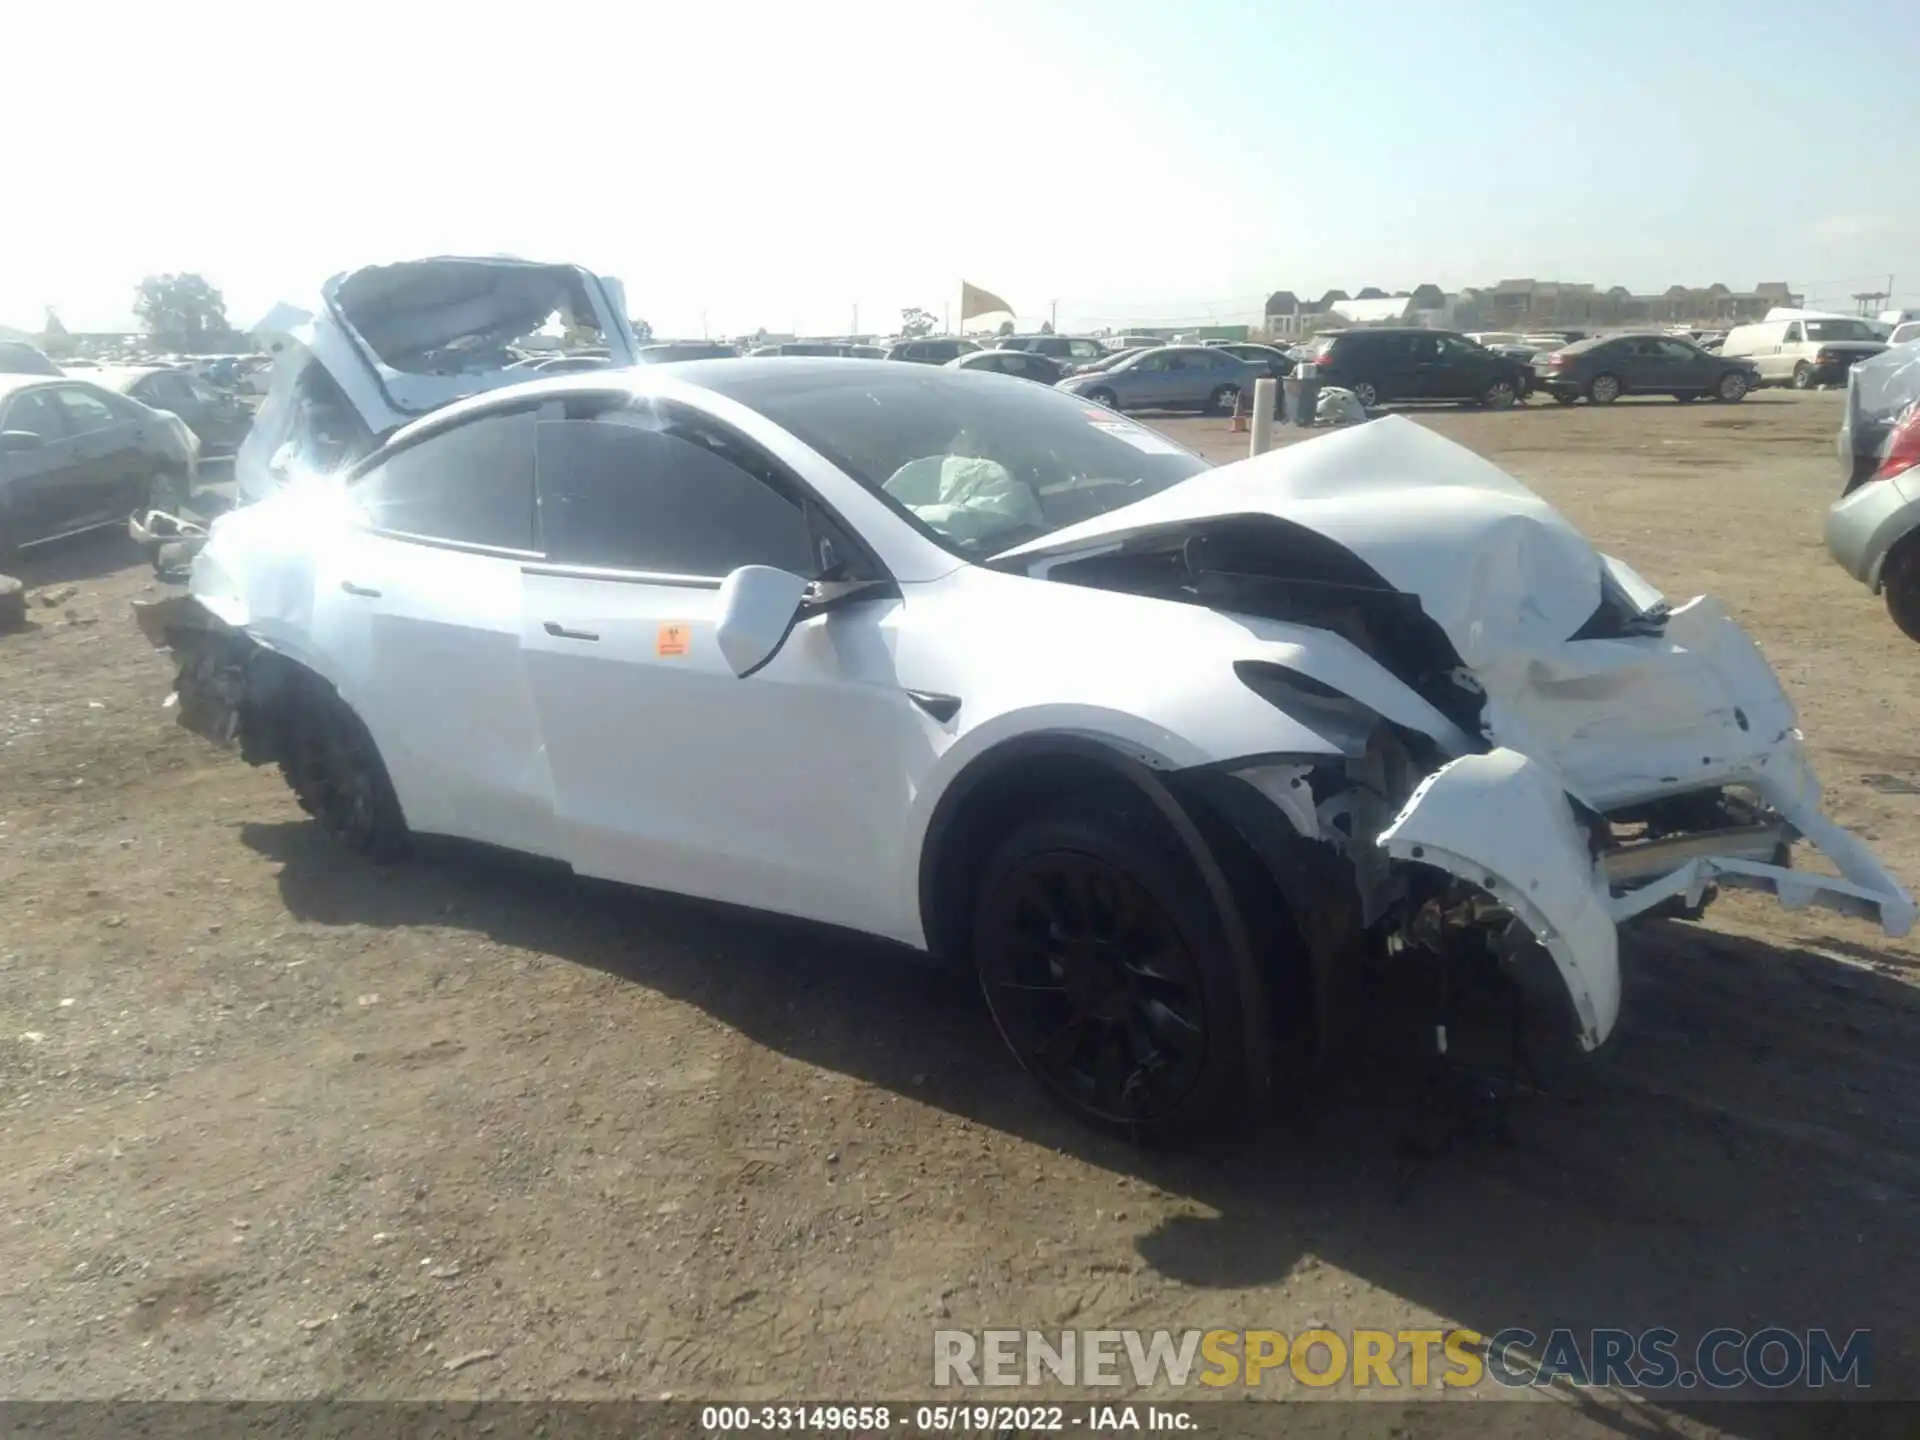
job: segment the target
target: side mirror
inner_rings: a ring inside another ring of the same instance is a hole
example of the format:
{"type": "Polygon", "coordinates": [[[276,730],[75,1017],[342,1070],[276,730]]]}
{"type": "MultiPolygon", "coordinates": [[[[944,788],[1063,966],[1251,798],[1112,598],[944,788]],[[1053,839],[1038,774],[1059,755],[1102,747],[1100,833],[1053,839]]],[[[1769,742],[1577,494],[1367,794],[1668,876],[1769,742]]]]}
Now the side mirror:
{"type": "Polygon", "coordinates": [[[736,569],[725,578],[720,589],[720,612],[715,636],[723,657],[737,676],[745,679],[775,658],[795,622],[809,582],[789,572],[767,566],[751,565],[736,569]]]}
{"type": "Polygon", "coordinates": [[[44,444],[44,438],[32,431],[9,430],[0,433],[0,453],[18,453],[40,449],[44,444]]]}

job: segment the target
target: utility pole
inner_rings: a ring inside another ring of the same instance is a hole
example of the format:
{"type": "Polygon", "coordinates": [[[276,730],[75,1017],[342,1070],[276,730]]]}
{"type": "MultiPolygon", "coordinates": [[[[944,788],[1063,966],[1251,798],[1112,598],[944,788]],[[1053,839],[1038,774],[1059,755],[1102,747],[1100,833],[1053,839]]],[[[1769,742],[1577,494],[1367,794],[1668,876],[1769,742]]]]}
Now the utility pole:
{"type": "Polygon", "coordinates": [[[857,337],[859,333],[858,313],[859,309],[857,302],[852,305],[852,324],[849,333],[849,338],[857,337]]]}
{"type": "Polygon", "coordinates": [[[1050,310],[1049,329],[1053,331],[1057,331],[1057,313],[1058,299],[1056,298],[1049,301],[1050,310]]]}

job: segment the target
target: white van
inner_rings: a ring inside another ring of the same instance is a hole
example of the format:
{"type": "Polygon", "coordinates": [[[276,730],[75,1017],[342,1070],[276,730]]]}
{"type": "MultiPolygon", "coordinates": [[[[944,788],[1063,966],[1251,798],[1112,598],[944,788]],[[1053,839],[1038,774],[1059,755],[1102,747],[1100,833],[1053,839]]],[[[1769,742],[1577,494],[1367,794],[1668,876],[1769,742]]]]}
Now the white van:
{"type": "Polygon", "coordinates": [[[1843,382],[1853,363],[1881,352],[1887,347],[1863,318],[1809,316],[1804,318],[1776,319],[1733,327],[1718,350],[1726,358],[1747,357],[1754,361],[1763,383],[1790,385],[1805,390],[1822,384],[1843,382]]]}

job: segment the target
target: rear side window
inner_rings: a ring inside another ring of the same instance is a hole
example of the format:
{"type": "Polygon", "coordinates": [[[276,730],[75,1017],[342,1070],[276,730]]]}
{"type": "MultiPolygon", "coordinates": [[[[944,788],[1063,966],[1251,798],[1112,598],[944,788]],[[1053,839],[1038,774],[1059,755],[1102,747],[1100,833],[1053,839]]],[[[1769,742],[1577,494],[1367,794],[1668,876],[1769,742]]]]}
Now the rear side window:
{"type": "Polygon", "coordinates": [[[536,421],[532,410],[473,420],[408,447],[363,474],[354,484],[354,496],[375,528],[399,535],[526,552],[536,550],[534,522],[534,454],[536,421]]]}
{"type": "Polygon", "coordinates": [[[82,434],[107,428],[119,423],[119,416],[103,399],[76,387],[63,387],[53,392],[55,399],[65,416],[68,428],[73,434],[82,434]]]}
{"type": "Polygon", "coordinates": [[[663,574],[718,578],[745,564],[769,565],[812,578],[816,571],[805,513],[797,500],[777,491],[764,475],[752,473],[753,458],[731,449],[726,439],[698,426],[672,423],[655,429],[637,416],[543,422],[538,429],[540,520],[545,552],[556,563],[663,574]]]}

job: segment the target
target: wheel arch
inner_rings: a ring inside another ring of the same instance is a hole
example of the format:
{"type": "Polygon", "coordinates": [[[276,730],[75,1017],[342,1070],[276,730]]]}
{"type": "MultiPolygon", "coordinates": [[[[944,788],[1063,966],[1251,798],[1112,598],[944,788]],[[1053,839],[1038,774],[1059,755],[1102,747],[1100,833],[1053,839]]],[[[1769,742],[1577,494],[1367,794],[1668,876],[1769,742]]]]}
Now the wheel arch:
{"type": "Polygon", "coordinates": [[[926,829],[918,860],[919,914],[930,953],[952,964],[968,964],[974,896],[994,847],[1013,825],[1060,799],[1102,790],[1143,803],[1176,839],[1206,888],[1222,923],[1242,1003],[1240,1035],[1247,1064],[1249,1099],[1264,1109],[1275,1093],[1276,1003],[1284,1014],[1304,1007],[1312,1038],[1326,1035],[1332,988],[1321,983],[1338,944],[1324,929],[1321,906],[1307,906],[1317,889],[1339,882],[1333,851],[1303,838],[1279,810],[1221,766],[1162,769],[1098,736],[1047,731],[1012,737],[974,758],[943,792],[926,829]],[[1296,937],[1312,963],[1303,971],[1259,947],[1269,929],[1284,941],[1296,937]]]}

